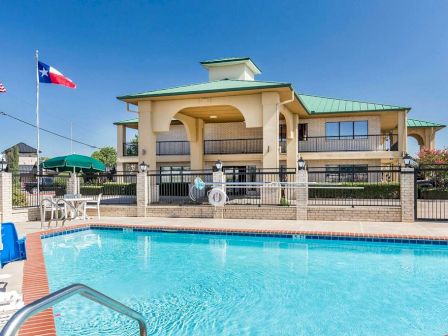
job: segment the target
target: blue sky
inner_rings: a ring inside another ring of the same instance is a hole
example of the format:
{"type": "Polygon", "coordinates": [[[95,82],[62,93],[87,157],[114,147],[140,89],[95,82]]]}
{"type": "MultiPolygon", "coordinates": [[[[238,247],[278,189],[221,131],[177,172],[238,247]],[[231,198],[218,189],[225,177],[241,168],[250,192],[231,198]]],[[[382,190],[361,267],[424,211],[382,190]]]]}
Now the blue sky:
{"type": "MultiPolygon", "coordinates": [[[[448,1],[380,1],[157,1],[24,1],[20,2],[2,0],[0,4],[0,20],[2,27],[0,42],[0,80],[9,92],[0,95],[0,110],[33,122],[35,118],[35,49],[39,49],[41,61],[53,66],[72,79],[79,86],[76,90],[45,84],[41,85],[41,126],[68,135],[73,121],[74,137],[97,146],[116,145],[114,121],[133,117],[115,97],[124,94],[197,82],[207,81],[207,74],[197,62],[207,59],[234,56],[250,56],[264,73],[257,79],[291,82],[298,92],[334,97],[364,100],[412,107],[410,117],[448,124],[448,1]]],[[[0,116],[0,150],[21,141],[35,146],[35,129],[0,116]]],[[[70,142],[42,133],[42,154],[49,156],[69,153],[70,142]]],[[[448,130],[443,130],[438,137],[438,148],[448,144],[448,130]]],[[[92,149],[75,144],[74,152],[90,154],[92,149]]]]}

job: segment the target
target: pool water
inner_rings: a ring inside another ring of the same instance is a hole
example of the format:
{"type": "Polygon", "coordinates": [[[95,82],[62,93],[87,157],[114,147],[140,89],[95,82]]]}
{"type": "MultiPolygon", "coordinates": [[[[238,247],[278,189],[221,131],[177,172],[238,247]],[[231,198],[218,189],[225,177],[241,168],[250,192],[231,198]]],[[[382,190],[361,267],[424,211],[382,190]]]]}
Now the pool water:
{"type": "MultiPolygon", "coordinates": [[[[444,335],[448,333],[448,248],[444,246],[314,240],[153,232],[129,232],[106,230],[89,230],[43,239],[44,252],[50,286],[53,291],[73,283],[84,283],[139,311],[145,316],[151,335],[356,335],[407,335],[444,335]]],[[[54,307],[58,335],[138,335],[138,329],[135,322],[79,297],[74,297],[54,307]]]]}

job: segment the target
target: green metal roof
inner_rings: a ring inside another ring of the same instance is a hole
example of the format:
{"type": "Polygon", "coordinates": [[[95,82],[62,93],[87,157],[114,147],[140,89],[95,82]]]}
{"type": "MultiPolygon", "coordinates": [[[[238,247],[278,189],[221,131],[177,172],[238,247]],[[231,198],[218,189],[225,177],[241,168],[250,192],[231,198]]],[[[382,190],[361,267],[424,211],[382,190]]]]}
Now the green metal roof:
{"type": "Polygon", "coordinates": [[[117,125],[121,125],[134,124],[138,123],[138,118],[134,118],[132,119],[124,120],[115,122],[112,124],[117,125]]]}
{"type": "Polygon", "coordinates": [[[415,119],[408,119],[407,121],[407,125],[409,128],[424,127],[430,127],[443,128],[447,126],[445,125],[431,122],[427,121],[423,121],[415,119]]]}
{"type": "Polygon", "coordinates": [[[291,83],[274,82],[243,80],[218,80],[209,82],[175,87],[165,89],[150,91],[122,96],[116,97],[121,100],[152,97],[170,96],[179,95],[195,94],[219,92],[234,91],[250,90],[270,88],[288,87],[292,89],[291,83]]]}
{"type": "Polygon", "coordinates": [[[322,114],[355,112],[376,111],[393,110],[397,110],[410,109],[407,107],[403,107],[392,105],[374,103],[359,101],[340,99],[309,95],[299,94],[300,99],[310,114],[322,114]]]}

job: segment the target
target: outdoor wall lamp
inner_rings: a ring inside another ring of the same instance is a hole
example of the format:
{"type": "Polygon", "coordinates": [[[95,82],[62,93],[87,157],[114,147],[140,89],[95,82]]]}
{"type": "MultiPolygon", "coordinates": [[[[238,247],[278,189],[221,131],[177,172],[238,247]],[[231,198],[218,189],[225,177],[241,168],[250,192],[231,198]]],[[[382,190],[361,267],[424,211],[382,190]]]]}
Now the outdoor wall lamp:
{"type": "Polygon", "coordinates": [[[306,166],[305,162],[302,157],[300,157],[297,163],[298,163],[298,169],[300,170],[304,170],[305,168],[305,164],[306,166]]]}
{"type": "Polygon", "coordinates": [[[221,160],[219,160],[215,162],[216,171],[220,172],[221,170],[222,172],[222,164],[221,160]]]}
{"type": "Polygon", "coordinates": [[[404,163],[406,167],[411,167],[411,161],[413,161],[413,158],[407,153],[406,152],[403,158],[404,163]]]}
{"type": "Polygon", "coordinates": [[[0,161],[0,172],[6,171],[7,165],[7,163],[5,159],[4,158],[3,156],[0,161]]]}
{"type": "Polygon", "coordinates": [[[149,165],[148,165],[143,161],[144,162],[140,163],[139,168],[140,168],[140,172],[146,172],[149,167],[149,165]]]}

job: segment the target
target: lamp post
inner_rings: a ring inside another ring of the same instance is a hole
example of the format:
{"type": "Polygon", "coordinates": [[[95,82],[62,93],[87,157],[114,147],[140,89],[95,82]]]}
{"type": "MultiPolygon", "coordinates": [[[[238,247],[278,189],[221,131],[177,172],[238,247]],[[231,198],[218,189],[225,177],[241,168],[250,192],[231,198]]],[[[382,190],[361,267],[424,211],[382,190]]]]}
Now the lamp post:
{"type": "Polygon", "coordinates": [[[221,170],[222,172],[222,164],[221,160],[219,160],[215,162],[216,171],[220,172],[221,170]]]}
{"type": "Polygon", "coordinates": [[[147,165],[143,160],[143,162],[139,164],[139,167],[141,173],[146,172],[149,167],[149,165],[147,165]]]}
{"type": "Polygon", "coordinates": [[[405,167],[411,167],[411,161],[413,161],[413,159],[408,153],[405,153],[404,157],[403,155],[403,162],[404,160],[405,167]]]}
{"type": "Polygon", "coordinates": [[[300,170],[304,170],[306,166],[306,164],[302,157],[300,157],[297,163],[298,163],[298,169],[300,170]]]}
{"type": "Polygon", "coordinates": [[[6,171],[7,165],[7,163],[5,159],[4,158],[3,156],[0,161],[0,172],[6,171]]]}

